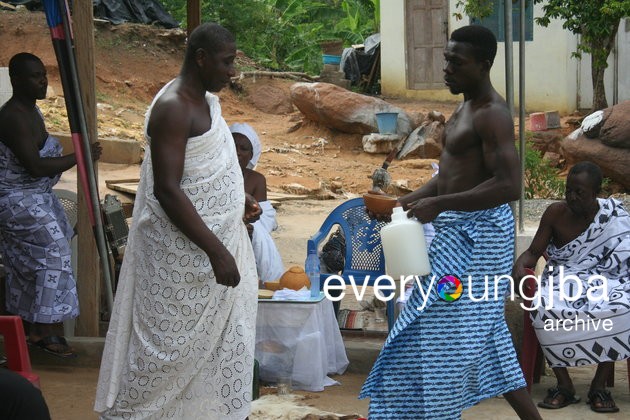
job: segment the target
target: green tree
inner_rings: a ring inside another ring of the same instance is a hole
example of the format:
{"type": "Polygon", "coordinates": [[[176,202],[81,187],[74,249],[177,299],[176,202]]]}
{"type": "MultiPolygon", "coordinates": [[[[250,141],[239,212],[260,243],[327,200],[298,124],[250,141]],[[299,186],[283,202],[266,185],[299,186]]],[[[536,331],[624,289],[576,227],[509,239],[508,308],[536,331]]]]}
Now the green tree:
{"type": "MultiPolygon", "coordinates": [[[[220,2],[202,1],[202,20],[218,22],[233,32],[237,39],[238,48],[262,65],[272,69],[304,71],[313,74],[319,73],[322,66],[322,60],[319,42],[330,39],[342,39],[346,45],[363,42],[364,38],[378,31],[379,22],[380,0],[224,0],[220,2]]],[[[166,9],[184,26],[186,22],[186,0],[161,0],[166,9]]]]}
{"type": "MultiPolygon", "coordinates": [[[[607,60],[614,45],[614,42],[621,19],[630,15],[630,0],[534,0],[534,3],[544,3],[543,8],[544,15],[535,19],[538,24],[546,27],[552,19],[563,19],[563,27],[575,34],[580,35],[578,46],[573,56],[580,57],[583,52],[591,55],[591,67],[593,94],[592,110],[596,110],[608,107],[604,86],[604,74],[607,67],[607,60]]],[[[487,16],[492,10],[493,3],[500,0],[458,0],[458,4],[468,16],[481,17],[487,16]]]]}
{"type": "MultiPolygon", "coordinates": [[[[621,19],[630,15],[630,0],[547,0],[547,4],[543,5],[544,16],[536,19],[537,23],[543,26],[547,26],[552,18],[558,18],[564,20],[563,27],[580,36],[577,50],[573,55],[579,57],[584,53],[589,53],[591,57],[591,68],[593,92],[593,100],[592,109],[596,110],[608,107],[604,85],[604,74],[607,67],[607,60],[614,45],[614,42],[621,19]]],[[[537,4],[544,0],[535,0],[537,4]]]]}

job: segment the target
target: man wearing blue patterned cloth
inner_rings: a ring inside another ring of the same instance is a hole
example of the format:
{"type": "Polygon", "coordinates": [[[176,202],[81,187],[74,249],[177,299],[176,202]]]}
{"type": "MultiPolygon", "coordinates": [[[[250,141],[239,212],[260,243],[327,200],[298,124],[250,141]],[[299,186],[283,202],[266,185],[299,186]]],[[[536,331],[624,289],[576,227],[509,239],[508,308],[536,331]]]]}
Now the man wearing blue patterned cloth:
{"type": "Polygon", "coordinates": [[[464,99],[446,125],[439,174],[421,188],[399,199],[400,204],[423,223],[432,222],[436,233],[429,250],[432,272],[414,287],[411,297],[396,322],[360,394],[360,398],[370,397],[369,419],[459,419],[463,410],[485,399],[503,394],[521,419],[541,419],[529,396],[504,317],[504,298],[510,283],[505,281],[499,283],[495,299],[494,277],[511,273],[513,257],[513,216],[507,203],[518,198],[520,187],[519,162],[514,143],[513,121],[506,103],[491,85],[489,74],[496,53],[497,43],[493,34],[482,26],[473,25],[461,28],[453,32],[445,50],[444,80],[452,94],[464,94],[464,99]],[[446,275],[462,279],[464,290],[460,298],[449,302],[439,297],[436,288],[437,282],[446,275]],[[487,280],[492,293],[483,299],[487,280]]]}
{"type": "MultiPolygon", "coordinates": [[[[27,323],[30,343],[56,356],[65,357],[75,356],[64,337],[54,334],[54,327],[63,321],[78,317],[79,311],[76,284],[72,271],[70,241],[74,233],[68,221],[63,207],[52,190],[63,172],[75,166],[77,162],[74,153],[62,156],[62,148],[58,140],[47,133],[42,115],[35,101],[45,98],[47,89],[46,69],[39,58],[29,53],[19,53],[12,57],[9,63],[9,73],[13,90],[12,97],[0,109],[0,250],[7,270],[6,285],[6,307],[8,311],[19,316],[27,323]]],[[[97,142],[92,148],[92,157],[98,159],[102,150],[97,142]]]]}

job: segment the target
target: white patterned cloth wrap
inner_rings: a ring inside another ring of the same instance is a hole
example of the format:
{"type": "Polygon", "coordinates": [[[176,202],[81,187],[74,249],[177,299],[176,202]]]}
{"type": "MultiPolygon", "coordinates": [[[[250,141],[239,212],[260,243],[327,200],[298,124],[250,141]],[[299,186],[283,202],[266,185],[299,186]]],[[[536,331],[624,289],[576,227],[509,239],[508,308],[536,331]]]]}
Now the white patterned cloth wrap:
{"type": "MultiPolygon", "coordinates": [[[[61,174],[51,177],[34,177],[29,174],[13,153],[4,143],[0,142],[0,251],[6,271],[6,310],[31,323],[57,323],[77,317],[80,313],[75,279],[72,272],[71,261],[72,254],[70,242],[74,233],[62,205],[52,189],[59,179],[61,174]]],[[[58,140],[49,135],[39,153],[41,157],[61,157],[62,148],[58,140]]]]}
{"type": "MultiPolygon", "coordinates": [[[[217,96],[206,93],[212,119],[212,128],[202,135],[190,138],[187,142],[181,187],[207,225],[235,258],[242,280],[235,289],[217,284],[209,258],[177,228],[171,222],[154,196],[151,155],[148,150],[141,169],[141,178],[134,207],[132,224],[115,300],[114,310],[107,335],[96,396],[95,410],[101,413],[101,418],[162,419],[243,419],[249,414],[252,390],[257,300],[257,279],[254,257],[247,231],[242,219],[244,212],[244,187],[233,139],[223,118],[217,96]]],[[[156,97],[154,103],[166,87],[156,97]]]]}
{"type": "Polygon", "coordinates": [[[423,281],[423,291],[429,289],[431,277],[435,275],[435,282],[428,295],[426,306],[420,311],[424,300],[417,285],[392,329],[380,354],[361,391],[360,398],[370,397],[369,419],[459,419],[463,410],[485,399],[525,387],[525,383],[504,317],[504,300],[510,281],[499,282],[498,299],[494,300],[494,276],[507,275],[511,272],[513,257],[514,224],[511,210],[507,204],[495,208],[472,212],[447,211],[440,214],[433,222],[436,233],[429,250],[432,272],[423,281]],[[455,275],[463,282],[463,293],[459,299],[449,302],[438,297],[437,282],[445,275],[455,275]],[[479,298],[485,294],[485,275],[489,277],[489,298],[474,302],[470,297],[479,298]],[[468,275],[471,279],[472,290],[469,290],[468,275]]]}
{"type": "Polygon", "coordinates": [[[630,217],[619,201],[610,199],[598,199],[600,208],[591,225],[575,239],[559,248],[552,244],[547,247],[548,260],[541,277],[541,287],[532,303],[539,307],[531,315],[534,328],[547,360],[552,367],[580,366],[630,358],[630,217]],[[595,278],[589,279],[593,274],[606,277],[608,301],[599,298],[603,292],[593,290],[589,299],[586,291],[596,285],[602,285],[603,281],[594,282],[595,278]],[[570,275],[579,277],[582,294],[574,281],[565,281],[564,294],[571,299],[560,299],[560,269],[566,279],[570,275]],[[559,324],[555,322],[569,319],[570,323],[559,324]],[[604,320],[611,320],[605,329],[604,320]],[[576,322],[577,318],[588,322],[576,322]]]}
{"type": "Polygon", "coordinates": [[[270,233],[277,228],[276,216],[276,211],[269,200],[259,202],[260,207],[263,212],[259,220],[253,224],[252,244],[254,251],[259,279],[264,282],[274,282],[278,281],[285,271],[281,256],[276,246],[273,238],[270,233]]]}

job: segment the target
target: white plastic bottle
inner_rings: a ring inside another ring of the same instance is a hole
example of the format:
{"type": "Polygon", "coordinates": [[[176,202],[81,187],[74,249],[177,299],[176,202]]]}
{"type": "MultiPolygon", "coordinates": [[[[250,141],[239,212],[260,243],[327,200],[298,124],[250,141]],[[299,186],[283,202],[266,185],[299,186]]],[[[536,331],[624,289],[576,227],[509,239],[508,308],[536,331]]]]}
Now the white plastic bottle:
{"type": "Polygon", "coordinates": [[[393,208],[392,221],[381,229],[381,239],[384,253],[387,275],[391,276],[396,282],[400,281],[400,276],[417,276],[429,274],[431,270],[423,228],[421,223],[415,220],[409,219],[401,206],[393,208]]]}

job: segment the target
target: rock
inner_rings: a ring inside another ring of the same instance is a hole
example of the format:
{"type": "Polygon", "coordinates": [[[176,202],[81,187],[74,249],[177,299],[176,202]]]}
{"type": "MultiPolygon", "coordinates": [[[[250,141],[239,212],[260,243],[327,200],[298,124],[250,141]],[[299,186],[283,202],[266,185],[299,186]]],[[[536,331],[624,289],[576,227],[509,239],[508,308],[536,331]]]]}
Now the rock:
{"type": "Polygon", "coordinates": [[[288,93],[277,87],[260,83],[253,84],[248,87],[248,100],[252,105],[261,111],[271,114],[279,115],[288,114],[294,111],[294,108],[290,97],[288,93]]]}
{"type": "Polygon", "coordinates": [[[410,134],[398,155],[399,159],[419,157],[422,158],[439,158],[442,151],[442,140],[444,127],[444,123],[439,120],[435,121],[428,119],[421,126],[417,128],[410,134]]]}
{"type": "Polygon", "coordinates": [[[408,113],[411,119],[412,123],[412,127],[418,127],[424,122],[426,118],[424,114],[418,111],[412,111],[408,113]]]}
{"type": "Polygon", "coordinates": [[[560,165],[561,158],[562,158],[560,154],[558,153],[548,151],[548,152],[544,153],[542,159],[547,162],[549,166],[554,167],[559,167],[560,165]]]}
{"type": "Polygon", "coordinates": [[[433,170],[433,164],[438,164],[438,160],[434,159],[410,159],[405,161],[397,162],[395,165],[403,168],[414,169],[433,170]]]}
{"type": "Polygon", "coordinates": [[[625,101],[604,110],[604,121],[600,129],[598,139],[605,145],[617,148],[630,149],[630,101],[625,101]]]}
{"type": "Polygon", "coordinates": [[[440,112],[433,110],[428,113],[427,118],[433,121],[437,121],[443,124],[447,121],[444,115],[440,112]]]}
{"type": "Polygon", "coordinates": [[[590,139],[583,135],[573,139],[567,137],[561,142],[562,153],[570,166],[580,161],[588,160],[600,166],[604,175],[621,184],[626,188],[630,188],[630,161],[630,149],[625,149],[614,147],[610,147],[595,139],[590,139]]]}
{"type": "Polygon", "coordinates": [[[410,116],[403,110],[377,98],[352,92],[348,90],[332,84],[316,82],[318,83],[296,83],[291,86],[291,98],[294,104],[304,115],[308,119],[346,133],[370,134],[378,131],[375,114],[379,112],[398,112],[397,134],[403,136],[411,132],[414,127],[410,116]]]}
{"type": "Polygon", "coordinates": [[[387,154],[393,150],[397,146],[399,142],[401,137],[395,134],[387,134],[372,133],[362,137],[363,150],[368,153],[375,154],[387,154]]]}
{"type": "Polygon", "coordinates": [[[535,150],[537,150],[543,155],[548,152],[556,153],[560,153],[561,149],[561,143],[563,139],[561,132],[557,131],[550,131],[544,132],[540,131],[538,132],[532,132],[532,136],[530,142],[535,150]]]}
{"type": "Polygon", "coordinates": [[[282,190],[290,194],[305,195],[311,196],[315,194],[320,188],[314,189],[310,189],[298,183],[291,183],[287,184],[281,186],[282,190]]]}
{"type": "Polygon", "coordinates": [[[389,188],[389,191],[395,195],[398,196],[406,194],[412,192],[412,190],[409,186],[409,181],[406,179],[399,179],[393,181],[389,188]]]}

